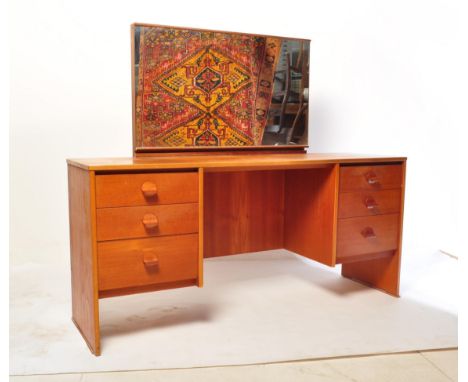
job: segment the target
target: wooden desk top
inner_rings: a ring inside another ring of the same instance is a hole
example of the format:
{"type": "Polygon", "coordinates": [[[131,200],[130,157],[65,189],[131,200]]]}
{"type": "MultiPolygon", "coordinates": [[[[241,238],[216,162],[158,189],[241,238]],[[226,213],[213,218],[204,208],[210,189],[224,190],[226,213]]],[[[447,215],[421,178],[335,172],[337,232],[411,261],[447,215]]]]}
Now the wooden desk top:
{"type": "Polygon", "coordinates": [[[337,154],[297,153],[273,154],[234,154],[204,155],[187,155],[161,154],[150,157],[95,158],[79,159],[68,159],[67,164],[92,171],[152,170],[177,169],[195,169],[202,168],[208,171],[216,171],[223,170],[227,171],[244,170],[285,169],[320,167],[340,163],[368,163],[391,162],[401,162],[406,161],[406,157],[396,157],[350,154],[337,154]]]}

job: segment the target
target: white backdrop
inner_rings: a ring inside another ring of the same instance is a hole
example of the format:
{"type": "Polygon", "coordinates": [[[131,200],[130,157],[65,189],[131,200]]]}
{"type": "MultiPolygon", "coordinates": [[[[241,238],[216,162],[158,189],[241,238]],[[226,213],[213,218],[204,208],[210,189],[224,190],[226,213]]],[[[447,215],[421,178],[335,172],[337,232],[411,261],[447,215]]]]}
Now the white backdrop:
{"type": "Polygon", "coordinates": [[[136,0],[124,2],[112,1],[15,0],[10,3],[11,115],[10,247],[12,264],[31,262],[68,262],[68,219],[66,157],[131,156],[130,23],[142,22],[311,38],[311,66],[310,152],[350,152],[408,156],[407,189],[404,236],[405,259],[414,254],[431,255],[440,248],[459,256],[461,251],[455,241],[457,208],[463,192],[455,186],[462,168],[458,165],[462,126],[466,129],[466,90],[464,70],[468,67],[462,2],[434,1],[309,1],[300,6],[295,2],[225,1],[172,1],[136,0]]]}

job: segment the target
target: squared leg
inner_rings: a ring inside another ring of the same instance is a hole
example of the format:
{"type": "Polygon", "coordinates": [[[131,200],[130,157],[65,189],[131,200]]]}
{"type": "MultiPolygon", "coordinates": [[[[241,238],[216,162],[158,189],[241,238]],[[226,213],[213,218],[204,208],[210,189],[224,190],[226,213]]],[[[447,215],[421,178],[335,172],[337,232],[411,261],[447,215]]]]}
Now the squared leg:
{"type": "Polygon", "coordinates": [[[68,170],[69,182],[69,208],[70,230],[70,249],[72,292],[72,319],[94,355],[100,355],[99,313],[97,279],[97,266],[95,232],[95,219],[94,172],[89,172],[76,167],[69,166],[68,170]]]}
{"type": "Polygon", "coordinates": [[[342,276],[362,283],[367,285],[384,291],[394,296],[399,297],[400,256],[399,250],[392,255],[368,260],[346,263],[342,265],[342,276]]]}

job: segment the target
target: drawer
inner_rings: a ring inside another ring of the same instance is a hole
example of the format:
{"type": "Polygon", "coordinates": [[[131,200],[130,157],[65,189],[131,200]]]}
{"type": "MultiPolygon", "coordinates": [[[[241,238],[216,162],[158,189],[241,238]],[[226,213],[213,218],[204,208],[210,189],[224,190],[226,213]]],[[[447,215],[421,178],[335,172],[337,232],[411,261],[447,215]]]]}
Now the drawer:
{"type": "Polygon", "coordinates": [[[192,233],[198,232],[198,203],[190,203],[188,204],[180,204],[149,206],[109,208],[97,209],[96,215],[97,221],[97,241],[121,239],[192,233]]]}
{"type": "Polygon", "coordinates": [[[97,208],[129,206],[139,206],[161,204],[189,203],[198,202],[198,172],[175,172],[173,173],[151,173],[129,174],[101,175],[96,175],[96,202],[97,208]]]}
{"type": "Polygon", "coordinates": [[[400,214],[384,215],[343,219],[338,219],[337,244],[337,260],[347,257],[359,255],[370,254],[394,250],[398,247],[398,238],[400,219],[400,214]]]}
{"type": "Polygon", "coordinates": [[[401,189],[391,189],[393,190],[369,191],[360,191],[341,193],[339,194],[338,217],[343,218],[378,215],[385,214],[399,213],[401,202],[401,189]]]}
{"type": "Polygon", "coordinates": [[[193,279],[198,278],[198,234],[193,234],[185,235],[105,242],[98,243],[98,276],[99,290],[106,290],[131,287],[193,279]]]}
{"type": "Polygon", "coordinates": [[[342,166],[340,169],[340,191],[344,192],[360,190],[371,190],[392,189],[401,188],[402,184],[402,165],[397,164],[395,165],[382,165],[360,166],[342,166]]]}

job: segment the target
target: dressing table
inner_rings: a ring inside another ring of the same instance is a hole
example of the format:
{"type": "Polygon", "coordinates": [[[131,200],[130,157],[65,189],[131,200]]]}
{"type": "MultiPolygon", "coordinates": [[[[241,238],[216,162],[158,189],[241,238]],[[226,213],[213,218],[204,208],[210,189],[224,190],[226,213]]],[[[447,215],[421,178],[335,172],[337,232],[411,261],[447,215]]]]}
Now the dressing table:
{"type": "Polygon", "coordinates": [[[193,286],[203,287],[203,258],[283,248],[331,267],[342,263],[342,275],[395,296],[399,296],[399,281],[406,158],[342,154],[306,154],[308,118],[308,40],[136,24],[132,28],[134,157],[123,158],[68,159],[68,174],[72,291],[72,318],[92,352],[100,356],[99,299],[130,294],[193,286]]]}

